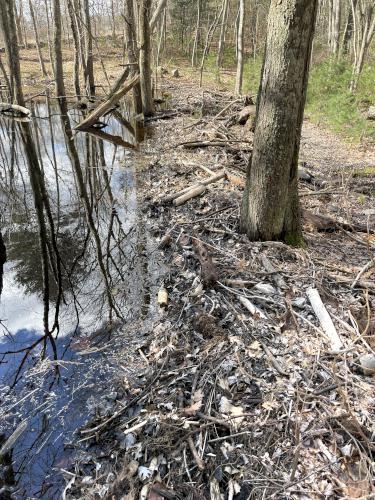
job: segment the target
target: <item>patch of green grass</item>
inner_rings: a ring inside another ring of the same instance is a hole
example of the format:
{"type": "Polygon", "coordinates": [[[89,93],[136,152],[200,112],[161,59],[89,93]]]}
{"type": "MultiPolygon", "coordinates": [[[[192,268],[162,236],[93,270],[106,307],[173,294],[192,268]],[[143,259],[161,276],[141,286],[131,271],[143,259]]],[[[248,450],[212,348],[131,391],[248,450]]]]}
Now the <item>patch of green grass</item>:
{"type": "Polygon", "coordinates": [[[370,64],[365,67],[361,76],[357,90],[354,94],[349,91],[349,86],[351,75],[351,65],[344,61],[336,62],[327,60],[311,68],[307,97],[306,112],[313,121],[322,123],[335,132],[341,134],[356,143],[361,141],[370,142],[375,142],[375,125],[366,119],[364,111],[370,102],[375,102],[375,92],[373,83],[375,79],[375,63],[370,64]]]}

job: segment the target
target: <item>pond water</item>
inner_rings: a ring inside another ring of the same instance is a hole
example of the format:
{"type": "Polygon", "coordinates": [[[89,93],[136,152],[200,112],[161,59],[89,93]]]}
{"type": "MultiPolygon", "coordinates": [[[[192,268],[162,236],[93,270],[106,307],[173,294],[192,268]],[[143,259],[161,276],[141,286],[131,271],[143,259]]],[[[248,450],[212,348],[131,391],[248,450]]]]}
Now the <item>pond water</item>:
{"type": "MultiPolygon", "coordinates": [[[[3,269],[3,285],[0,304],[0,434],[5,440],[23,422],[25,430],[14,446],[11,458],[15,481],[13,498],[60,498],[64,483],[60,470],[68,468],[74,460],[74,454],[68,445],[75,440],[75,431],[97,412],[98,400],[110,403],[115,398],[108,389],[118,372],[115,357],[109,357],[101,347],[114,336],[121,340],[121,334],[129,321],[152,318],[154,311],[154,299],[162,271],[152,256],[152,246],[139,204],[137,190],[142,180],[142,147],[137,147],[143,131],[124,119],[124,108],[105,118],[106,128],[75,134],[72,129],[82,118],[82,112],[49,101],[33,104],[31,122],[24,123],[0,116],[0,227],[8,258],[3,269]]],[[[0,470],[0,489],[5,483],[0,470]]],[[[0,497],[8,498],[4,489],[0,497]]]]}

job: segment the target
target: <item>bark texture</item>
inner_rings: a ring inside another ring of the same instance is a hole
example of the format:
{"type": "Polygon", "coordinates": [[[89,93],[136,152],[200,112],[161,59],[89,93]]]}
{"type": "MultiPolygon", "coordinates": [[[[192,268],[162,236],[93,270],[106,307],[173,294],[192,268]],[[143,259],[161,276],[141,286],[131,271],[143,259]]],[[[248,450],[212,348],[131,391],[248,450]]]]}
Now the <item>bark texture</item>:
{"type": "Polygon", "coordinates": [[[241,214],[241,226],[243,231],[247,233],[251,240],[284,240],[290,244],[299,245],[303,243],[301,230],[298,195],[298,157],[312,43],[318,0],[271,0],[267,36],[266,52],[258,104],[253,155],[249,166],[241,214]]]}
{"type": "Polygon", "coordinates": [[[150,116],[154,114],[154,106],[152,94],[151,65],[150,58],[151,60],[151,33],[150,24],[151,4],[151,0],[141,0],[139,10],[139,54],[140,76],[140,80],[142,99],[143,112],[145,116],[150,116]]]}

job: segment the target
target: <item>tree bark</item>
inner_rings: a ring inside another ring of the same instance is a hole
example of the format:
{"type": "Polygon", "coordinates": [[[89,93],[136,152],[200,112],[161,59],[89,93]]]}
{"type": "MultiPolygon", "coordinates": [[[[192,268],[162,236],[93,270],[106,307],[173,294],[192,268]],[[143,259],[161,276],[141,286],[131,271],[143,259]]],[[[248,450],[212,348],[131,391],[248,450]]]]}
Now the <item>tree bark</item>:
{"type": "Polygon", "coordinates": [[[290,244],[303,245],[298,194],[298,158],[312,44],[318,0],[271,0],[268,24],[266,51],[258,103],[253,154],[249,165],[240,221],[242,230],[247,233],[251,240],[283,240],[290,244]]]}
{"type": "Polygon", "coordinates": [[[152,94],[152,81],[151,77],[152,75],[150,58],[151,60],[151,35],[150,24],[151,4],[151,0],[141,0],[139,8],[139,55],[140,77],[140,81],[142,100],[142,105],[144,116],[152,116],[154,113],[154,106],[152,94]]]}
{"type": "MultiPolygon", "coordinates": [[[[138,52],[136,44],[137,36],[137,26],[136,28],[134,9],[133,0],[124,0],[125,33],[126,47],[127,48],[128,60],[131,65],[131,76],[134,76],[138,71],[139,60],[138,59],[138,52]]],[[[133,104],[135,113],[138,114],[142,112],[142,105],[141,88],[138,83],[133,89],[133,104]]]]}
{"type": "Polygon", "coordinates": [[[61,43],[62,34],[61,31],[62,30],[61,23],[61,11],[60,0],[53,0],[53,9],[55,31],[54,36],[54,45],[55,67],[55,71],[56,91],[57,97],[65,97],[65,89],[63,75],[63,61],[61,43]]]}
{"type": "Polygon", "coordinates": [[[243,74],[243,68],[244,60],[243,62],[244,50],[244,27],[245,5],[245,0],[239,0],[239,16],[237,38],[237,70],[235,88],[235,94],[241,94],[242,90],[243,74]]]}

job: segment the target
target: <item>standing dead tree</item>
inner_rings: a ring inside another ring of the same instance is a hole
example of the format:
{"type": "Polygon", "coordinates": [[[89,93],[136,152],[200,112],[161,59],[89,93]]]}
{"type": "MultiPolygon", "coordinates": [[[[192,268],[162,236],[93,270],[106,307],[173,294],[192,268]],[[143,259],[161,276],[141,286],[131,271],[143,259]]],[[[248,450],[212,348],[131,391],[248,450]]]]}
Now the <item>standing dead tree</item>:
{"type": "Polygon", "coordinates": [[[242,90],[243,75],[244,55],[244,29],[245,7],[245,0],[239,0],[239,15],[237,37],[237,70],[236,77],[235,90],[236,94],[241,94],[242,90]]]}

